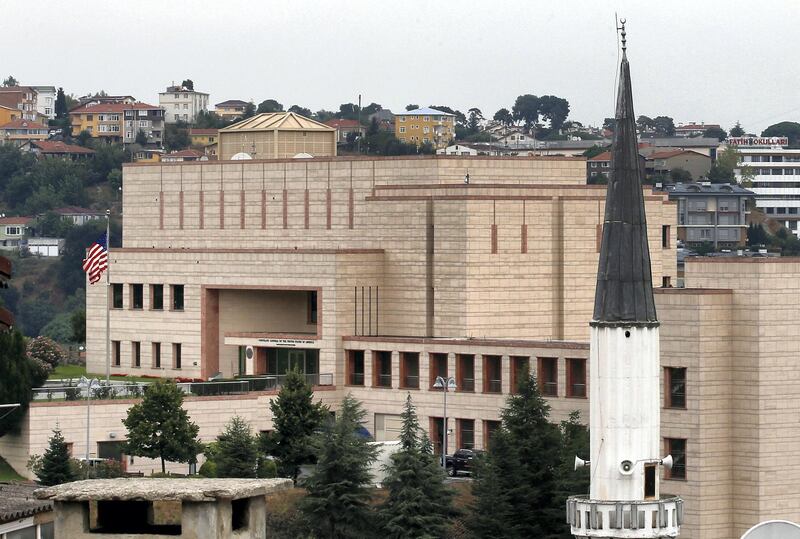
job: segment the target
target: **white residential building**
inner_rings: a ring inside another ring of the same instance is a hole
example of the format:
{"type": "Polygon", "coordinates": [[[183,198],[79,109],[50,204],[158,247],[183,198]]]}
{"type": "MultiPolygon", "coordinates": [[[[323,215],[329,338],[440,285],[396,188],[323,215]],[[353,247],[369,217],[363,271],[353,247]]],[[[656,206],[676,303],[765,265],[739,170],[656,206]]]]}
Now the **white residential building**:
{"type": "Polygon", "coordinates": [[[36,107],[37,112],[51,120],[55,118],[55,105],[57,94],[57,89],[53,86],[31,86],[37,92],[36,107]]]}
{"type": "Polygon", "coordinates": [[[176,123],[179,121],[190,123],[194,122],[199,112],[208,110],[208,106],[209,94],[192,90],[181,86],[172,86],[166,87],[166,91],[159,93],[159,104],[165,111],[165,123],[176,123]]]}
{"type": "Polygon", "coordinates": [[[741,155],[741,168],[736,170],[737,181],[741,180],[745,166],[752,175],[752,190],[755,194],[756,207],[772,218],[779,221],[796,235],[800,236],[800,175],[800,149],[787,149],[788,140],[781,137],[741,137],[729,139],[729,143],[736,146],[741,155]]]}

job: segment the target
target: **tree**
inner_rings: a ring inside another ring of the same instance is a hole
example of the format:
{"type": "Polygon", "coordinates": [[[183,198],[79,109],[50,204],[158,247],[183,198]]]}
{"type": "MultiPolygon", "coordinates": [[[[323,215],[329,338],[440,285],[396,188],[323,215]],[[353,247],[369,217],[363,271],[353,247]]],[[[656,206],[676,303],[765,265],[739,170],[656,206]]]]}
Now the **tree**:
{"type": "Polygon", "coordinates": [[[48,439],[48,446],[41,460],[40,465],[36,473],[39,484],[46,486],[52,486],[73,481],[77,479],[73,471],[70,461],[69,449],[60,430],[57,426],[53,431],[53,435],[48,439]]]}
{"type": "Polygon", "coordinates": [[[139,129],[136,135],[135,140],[135,144],[137,144],[141,146],[146,146],[148,142],[148,138],[146,133],[141,129],[139,129]]]}
{"type": "MultiPolygon", "coordinates": [[[[580,412],[574,411],[569,414],[568,419],[561,422],[559,427],[560,441],[560,462],[557,469],[556,489],[554,505],[565,507],[567,498],[574,495],[588,495],[590,484],[589,470],[586,466],[576,470],[574,466],[574,460],[576,456],[589,460],[590,444],[589,430],[580,420],[580,412]]],[[[558,535],[564,539],[572,539],[569,530],[565,527],[562,534],[558,535]]]]}
{"type": "Polygon", "coordinates": [[[314,403],[312,389],[301,372],[291,369],[287,374],[283,385],[277,396],[270,404],[273,417],[274,432],[272,436],[273,454],[278,460],[281,475],[292,478],[296,483],[301,465],[314,461],[314,453],[311,443],[312,437],[328,415],[328,408],[320,402],[314,403]]]}
{"type": "Polygon", "coordinates": [[[712,166],[707,176],[708,180],[714,183],[732,183],[736,181],[736,170],[738,169],[742,185],[748,185],[754,176],[752,168],[748,166],[741,165],[741,153],[733,146],[727,146],[724,150],[718,152],[716,162],[712,166]]]}
{"type": "Polygon", "coordinates": [[[509,492],[505,489],[503,484],[493,479],[509,474],[513,476],[516,456],[509,445],[508,436],[502,429],[498,429],[492,436],[491,443],[488,448],[491,453],[491,458],[485,456],[476,460],[472,487],[473,501],[466,524],[475,537],[482,539],[491,539],[499,537],[507,537],[508,523],[514,521],[514,515],[510,513],[512,509],[512,501],[509,492]]]}
{"type": "Polygon", "coordinates": [[[54,109],[55,114],[57,119],[62,119],[68,117],[68,109],[67,105],[66,96],[62,87],[59,87],[57,93],[54,109]]]}
{"type": "Polygon", "coordinates": [[[238,416],[234,416],[217,439],[215,459],[217,477],[240,478],[253,478],[257,477],[258,455],[257,443],[248,423],[238,416]]]}
{"type": "Polygon", "coordinates": [[[452,491],[443,483],[444,475],[438,460],[432,453],[430,441],[420,428],[416,412],[409,394],[402,415],[402,426],[400,436],[400,448],[392,455],[383,484],[388,491],[388,498],[381,507],[379,513],[382,522],[384,535],[390,538],[431,538],[446,537],[449,528],[448,520],[454,511],[452,507],[452,491]]]}
{"type": "Polygon", "coordinates": [[[747,232],[747,245],[750,247],[766,245],[768,241],[768,235],[761,224],[754,223],[750,223],[747,232]]]}
{"type": "Polygon", "coordinates": [[[9,87],[18,86],[19,84],[18,80],[14,77],[10,75],[5,79],[3,81],[2,85],[5,87],[9,87]]]}
{"type": "Polygon", "coordinates": [[[570,111],[569,103],[566,99],[550,95],[546,95],[539,98],[539,112],[543,118],[550,122],[550,129],[556,132],[560,130],[570,111]]]}
{"type": "Polygon", "coordinates": [[[737,121],[734,127],[730,129],[729,134],[730,137],[740,137],[744,135],[745,131],[741,126],[739,121],[737,121]]]}
{"type": "Polygon", "coordinates": [[[407,104],[405,108],[406,111],[410,111],[415,110],[420,108],[420,106],[416,104],[407,104]]]}
{"type": "Polygon", "coordinates": [[[674,136],[675,132],[675,127],[674,122],[672,118],[667,116],[658,116],[653,119],[653,128],[655,132],[658,136],[667,137],[674,136]]]}
{"type": "Polygon", "coordinates": [[[614,132],[616,126],[616,122],[615,118],[605,118],[603,124],[603,129],[605,129],[614,132]]]}
{"type": "Polygon", "coordinates": [[[284,109],[283,105],[274,99],[268,99],[261,102],[256,109],[256,113],[267,113],[282,112],[284,109]]]}
{"type": "Polygon", "coordinates": [[[724,130],[719,127],[708,127],[703,133],[703,137],[713,138],[717,138],[720,142],[727,138],[727,134],[724,130]]]}
{"type": "Polygon", "coordinates": [[[309,118],[313,118],[313,114],[311,110],[307,108],[296,105],[292,105],[287,111],[293,113],[309,118]]]}
{"type": "Polygon", "coordinates": [[[0,437],[10,432],[14,433],[18,432],[20,423],[26,414],[31,397],[31,388],[40,386],[47,377],[47,368],[43,365],[37,365],[27,357],[23,336],[18,330],[0,332],[0,382],[0,403],[7,404],[19,404],[20,406],[0,419],[0,437]]]}
{"type": "MultiPolygon", "coordinates": [[[[486,457],[486,464],[474,483],[476,502],[485,506],[493,502],[499,515],[514,517],[507,518],[504,537],[512,538],[535,537],[555,537],[564,532],[563,507],[554,495],[557,489],[557,471],[561,462],[560,437],[559,428],[549,422],[549,405],[539,392],[535,378],[531,376],[520,384],[518,393],[509,397],[501,414],[502,426],[493,434],[498,443],[493,445],[486,457]],[[496,500],[480,500],[481,496],[488,496],[498,488],[488,484],[494,481],[505,496],[496,500]]],[[[473,528],[480,528],[480,523],[473,522],[473,528]]]]}
{"type": "Polygon", "coordinates": [[[169,461],[189,463],[196,462],[196,456],[200,451],[200,443],[197,437],[199,427],[189,419],[188,413],[183,407],[183,393],[173,381],[158,380],[145,388],[143,400],[130,408],[126,418],[122,421],[129,432],[124,451],[129,455],[161,459],[161,471],[165,474],[165,461],[169,461]]]}
{"type": "Polygon", "coordinates": [[[607,147],[595,144],[583,152],[583,154],[588,159],[594,157],[603,153],[607,151],[607,147]]]}
{"type": "Polygon", "coordinates": [[[368,105],[364,107],[363,107],[362,111],[367,117],[379,111],[383,110],[382,106],[379,104],[373,102],[368,105]]]}
{"type": "Polygon", "coordinates": [[[171,152],[188,148],[191,144],[191,140],[189,136],[189,125],[183,121],[178,121],[178,122],[165,125],[163,142],[166,150],[171,152]]]}
{"type": "Polygon", "coordinates": [[[654,123],[653,119],[647,116],[641,115],[637,118],[636,122],[638,130],[641,133],[652,131],[654,128],[654,123]]]}
{"type": "Polygon", "coordinates": [[[540,111],[539,113],[540,102],[539,97],[531,94],[527,94],[518,96],[512,109],[513,118],[517,122],[523,122],[526,131],[529,131],[531,127],[539,121],[540,111]]]}
{"type": "Polygon", "coordinates": [[[481,124],[484,118],[480,109],[475,107],[468,109],[468,129],[471,134],[475,134],[480,130],[481,124]]]}
{"type": "Polygon", "coordinates": [[[255,105],[252,100],[246,104],[243,114],[242,118],[245,119],[252,117],[256,114],[257,110],[255,105]]]}
{"type": "Polygon", "coordinates": [[[513,123],[513,117],[510,111],[506,108],[501,108],[494,114],[493,119],[498,122],[504,125],[508,126],[513,123]]]}
{"type": "Polygon", "coordinates": [[[186,89],[192,91],[194,90],[193,83],[194,82],[190,79],[186,79],[182,81],[181,86],[186,89]]]}
{"type": "Polygon", "coordinates": [[[364,421],[366,413],[360,403],[348,393],[343,400],[334,425],[316,439],[317,455],[317,467],[305,483],[308,493],[301,506],[309,521],[315,529],[317,537],[341,538],[374,536],[370,506],[372,478],[369,467],[377,459],[377,449],[368,443],[368,439],[360,435],[358,431],[364,421]]]}
{"type": "Polygon", "coordinates": [[[337,118],[345,119],[358,120],[360,115],[360,111],[358,105],[353,103],[345,103],[340,105],[339,111],[336,115],[337,118]]]}
{"type": "Polygon", "coordinates": [[[318,121],[323,122],[327,121],[335,117],[335,113],[332,111],[321,109],[314,114],[314,118],[318,121]]]}
{"type": "Polygon", "coordinates": [[[795,147],[800,145],[800,123],[787,121],[786,121],[771,125],[764,130],[761,134],[762,137],[787,137],[789,140],[789,147],[795,147]]]}
{"type": "Polygon", "coordinates": [[[692,176],[690,172],[680,167],[676,167],[670,170],[670,178],[675,182],[692,182],[692,176]]]}
{"type": "Polygon", "coordinates": [[[60,364],[64,363],[66,359],[66,355],[61,347],[50,338],[40,336],[30,340],[26,348],[27,355],[32,359],[44,362],[54,369],[60,364]]]}
{"type": "Polygon", "coordinates": [[[78,145],[85,147],[89,147],[90,143],[92,139],[92,133],[87,130],[82,130],[75,138],[78,145]]]}
{"type": "Polygon", "coordinates": [[[73,312],[70,317],[70,321],[72,332],[72,341],[78,343],[85,343],[86,339],[86,314],[84,309],[78,309],[73,312]]]}

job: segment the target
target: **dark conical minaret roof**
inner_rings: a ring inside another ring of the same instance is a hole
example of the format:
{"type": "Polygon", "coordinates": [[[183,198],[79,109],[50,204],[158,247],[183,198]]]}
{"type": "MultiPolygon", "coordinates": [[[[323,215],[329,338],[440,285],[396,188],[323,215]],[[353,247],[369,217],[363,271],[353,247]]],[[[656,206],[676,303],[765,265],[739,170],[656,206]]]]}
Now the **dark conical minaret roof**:
{"type": "Polygon", "coordinates": [[[595,301],[592,325],[612,325],[653,326],[658,324],[652,286],[651,267],[639,160],[635,119],[633,107],[629,64],[625,53],[625,32],[623,27],[622,33],[623,55],[621,62],[615,119],[616,123],[612,151],[611,173],[608,181],[602,240],[597,278],[595,301]]]}

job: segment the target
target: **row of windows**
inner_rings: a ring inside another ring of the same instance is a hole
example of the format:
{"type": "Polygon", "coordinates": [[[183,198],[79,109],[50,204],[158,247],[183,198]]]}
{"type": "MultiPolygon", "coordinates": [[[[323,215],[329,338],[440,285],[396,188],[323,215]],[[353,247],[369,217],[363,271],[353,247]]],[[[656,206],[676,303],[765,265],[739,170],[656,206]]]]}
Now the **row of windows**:
{"type": "MultiPolygon", "coordinates": [[[[164,310],[164,284],[149,284],[149,310],[164,310]]],[[[144,284],[128,284],[130,302],[129,309],[144,310],[144,284]]],[[[184,285],[170,285],[171,310],[176,311],[184,311],[184,285]]],[[[114,309],[124,309],[124,300],[123,296],[124,286],[122,283],[112,283],[112,290],[111,307],[114,309]]]]}
{"type": "MultiPolygon", "coordinates": [[[[422,118],[422,122],[430,122],[433,117],[433,121],[440,121],[445,122],[449,121],[449,116],[425,116],[421,117],[417,115],[410,115],[408,119],[417,119],[422,118]]],[[[399,119],[400,122],[406,122],[406,116],[400,116],[399,119]]]]}
{"type": "MultiPolygon", "coordinates": [[[[165,344],[158,342],[152,342],[151,345],[150,363],[149,367],[156,369],[164,368],[167,366],[162,364],[162,348],[165,344]]],[[[142,341],[131,341],[131,352],[130,367],[138,368],[142,367],[142,341]]],[[[181,369],[182,365],[182,347],[181,343],[172,343],[172,363],[170,368],[175,369],[181,369]]],[[[111,341],[112,349],[112,362],[113,366],[118,367],[122,366],[121,341],[111,341]]]]}
{"type": "Polygon", "coordinates": [[[753,173],[757,175],[800,175],[800,168],[754,168],[753,173]]]}
{"type": "MultiPolygon", "coordinates": [[[[475,371],[476,356],[472,354],[457,354],[456,358],[455,373],[456,390],[460,392],[473,392],[478,391],[489,394],[498,394],[502,392],[504,366],[500,355],[488,355],[478,356],[482,363],[482,379],[480,384],[476,384],[475,371]]],[[[448,353],[429,353],[429,368],[427,385],[421,381],[420,352],[399,352],[399,375],[398,386],[402,389],[419,389],[424,386],[432,391],[437,377],[446,378],[454,373],[448,373],[448,353]]],[[[566,358],[567,380],[565,396],[575,398],[586,398],[586,358],[566,358]]],[[[372,374],[371,387],[382,388],[393,388],[392,351],[372,351],[372,374]]],[[[541,357],[538,360],[538,384],[543,396],[558,397],[558,359],[541,357]]],[[[346,385],[365,386],[365,350],[346,350],[346,385]]],[[[509,384],[511,393],[516,393],[520,383],[531,374],[531,358],[527,356],[510,356],[509,384]]]]}
{"type": "Polygon", "coordinates": [[[796,162],[800,161],[800,157],[794,156],[772,155],[774,156],[766,155],[745,155],[741,158],[743,162],[796,162]]]}
{"type": "Polygon", "coordinates": [[[767,214],[779,214],[784,215],[782,214],[798,215],[798,207],[788,207],[790,208],[782,207],[766,207],[765,210],[767,214]]]}

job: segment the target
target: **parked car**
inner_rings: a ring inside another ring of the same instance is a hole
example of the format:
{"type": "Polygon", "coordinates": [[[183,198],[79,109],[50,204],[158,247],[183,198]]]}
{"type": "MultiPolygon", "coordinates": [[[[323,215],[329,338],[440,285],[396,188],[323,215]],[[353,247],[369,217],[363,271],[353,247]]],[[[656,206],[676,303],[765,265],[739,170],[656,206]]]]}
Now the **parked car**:
{"type": "Polygon", "coordinates": [[[453,455],[446,456],[446,464],[447,474],[452,477],[456,477],[461,473],[467,473],[471,474],[474,459],[482,454],[482,451],[461,448],[457,450],[453,455]]]}

